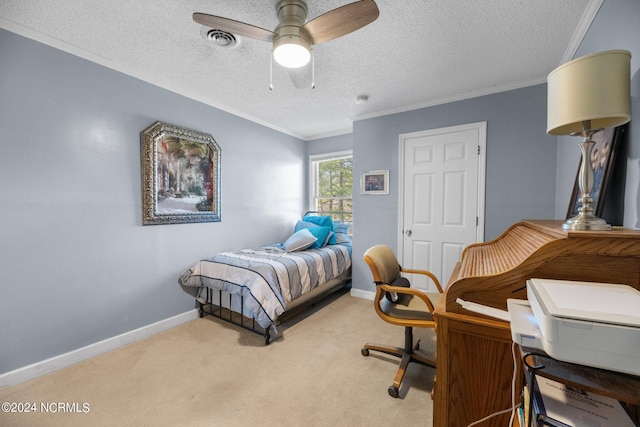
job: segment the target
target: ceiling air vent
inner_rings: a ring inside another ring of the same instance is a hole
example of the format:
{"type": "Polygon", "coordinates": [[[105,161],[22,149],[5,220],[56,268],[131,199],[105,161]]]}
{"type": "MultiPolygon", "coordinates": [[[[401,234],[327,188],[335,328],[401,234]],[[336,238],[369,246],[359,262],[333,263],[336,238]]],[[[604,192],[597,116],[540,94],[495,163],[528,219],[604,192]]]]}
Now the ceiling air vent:
{"type": "Polygon", "coordinates": [[[218,47],[229,49],[234,47],[238,45],[239,40],[232,34],[228,32],[216,29],[209,29],[203,27],[203,37],[209,42],[218,47]]]}

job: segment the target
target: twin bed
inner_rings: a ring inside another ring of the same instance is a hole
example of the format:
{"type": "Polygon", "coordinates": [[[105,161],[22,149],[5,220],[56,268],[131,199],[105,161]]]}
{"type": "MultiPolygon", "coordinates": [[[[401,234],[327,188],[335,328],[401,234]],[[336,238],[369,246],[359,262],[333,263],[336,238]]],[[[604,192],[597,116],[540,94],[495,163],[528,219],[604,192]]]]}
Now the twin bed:
{"type": "Polygon", "coordinates": [[[196,298],[201,316],[209,314],[262,335],[268,345],[271,338],[271,329],[300,312],[313,303],[341,289],[350,283],[351,264],[351,241],[348,233],[349,223],[334,222],[330,216],[307,214],[294,226],[294,232],[285,242],[232,252],[223,252],[199,261],[181,274],[178,281],[182,287],[196,298]]]}

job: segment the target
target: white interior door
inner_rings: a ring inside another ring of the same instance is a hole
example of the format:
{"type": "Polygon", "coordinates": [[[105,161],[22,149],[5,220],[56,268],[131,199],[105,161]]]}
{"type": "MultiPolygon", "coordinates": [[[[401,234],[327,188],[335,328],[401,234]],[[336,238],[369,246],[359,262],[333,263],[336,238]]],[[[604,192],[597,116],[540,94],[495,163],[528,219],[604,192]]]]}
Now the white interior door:
{"type": "MultiPolygon", "coordinates": [[[[398,252],[402,267],[429,270],[436,275],[444,288],[466,245],[483,240],[484,232],[484,194],[486,122],[471,124],[400,135],[400,212],[399,225],[401,236],[398,252]]],[[[429,279],[415,275],[411,278],[413,286],[427,290],[436,290],[429,279]]]]}

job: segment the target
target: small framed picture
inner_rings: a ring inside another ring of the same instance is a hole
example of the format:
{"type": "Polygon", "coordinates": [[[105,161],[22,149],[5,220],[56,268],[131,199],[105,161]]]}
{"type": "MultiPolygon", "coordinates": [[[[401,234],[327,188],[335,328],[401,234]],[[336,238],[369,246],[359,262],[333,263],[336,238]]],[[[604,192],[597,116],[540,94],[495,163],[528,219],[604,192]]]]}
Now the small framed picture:
{"type": "Polygon", "coordinates": [[[371,171],[362,173],[361,186],[361,194],[370,194],[374,195],[387,194],[389,193],[389,170],[380,170],[376,171],[371,171]]]}

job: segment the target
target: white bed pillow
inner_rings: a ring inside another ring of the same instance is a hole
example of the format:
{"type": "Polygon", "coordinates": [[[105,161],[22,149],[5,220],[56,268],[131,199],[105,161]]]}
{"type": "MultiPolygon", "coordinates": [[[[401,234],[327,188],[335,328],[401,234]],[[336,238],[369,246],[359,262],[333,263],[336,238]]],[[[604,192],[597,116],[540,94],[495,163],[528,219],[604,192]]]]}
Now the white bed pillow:
{"type": "Polygon", "coordinates": [[[287,239],[284,244],[285,249],[287,252],[291,252],[303,250],[308,248],[312,246],[318,239],[306,228],[300,230],[296,232],[287,239]]]}

